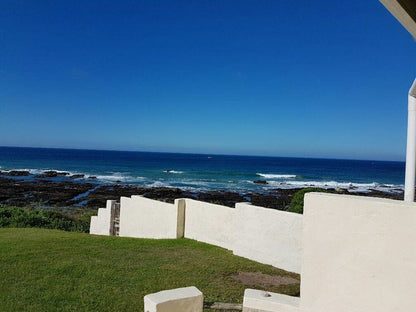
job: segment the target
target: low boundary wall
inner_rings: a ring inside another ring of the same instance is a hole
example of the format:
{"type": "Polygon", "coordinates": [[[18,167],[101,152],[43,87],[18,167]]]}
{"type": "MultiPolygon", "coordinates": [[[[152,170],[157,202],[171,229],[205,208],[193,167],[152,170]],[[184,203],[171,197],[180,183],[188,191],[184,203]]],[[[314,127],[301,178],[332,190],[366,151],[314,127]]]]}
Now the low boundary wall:
{"type": "MultiPolygon", "coordinates": [[[[133,196],[130,198],[121,196],[120,205],[119,236],[142,238],[170,239],[184,237],[211,244],[231,250],[237,255],[286,270],[299,273],[301,260],[301,245],[302,215],[254,206],[247,203],[238,203],[235,208],[203,202],[191,199],[177,199],[174,204],[154,200],[139,196],[133,196]]],[[[91,234],[111,235],[111,209],[99,209],[98,217],[91,217],[91,234]]]]}
{"type": "Polygon", "coordinates": [[[112,224],[114,216],[114,209],[116,201],[112,200],[107,200],[106,204],[106,208],[99,208],[97,217],[92,215],[90,225],[90,234],[101,235],[112,235],[112,224]]]}
{"type": "Polygon", "coordinates": [[[302,224],[303,216],[299,214],[250,205],[246,203],[237,203],[235,210],[235,228],[236,238],[232,249],[235,255],[241,256],[246,258],[293,272],[299,273],[301,269],[301,263],[302,243],[301,239],[302,233],[302,224]]]}
{"type": "Polygon", "coordinates": [[[149,199],[141,196],[132,196],[131,198],[125,197],[121,197],[120,204],[120,223],[119,236],[143,238],[178,238],[183,237],[184,215],[184,211],[185,207],[182,200],[176,200],[174,204],[167,203],[149,199]]]}
{"type": "MultiPolygon", "coordinates": [[[[271,249],[281,252],[272,255],[281,267],[285,262],[280,253],[288,252],[287,245],[297,245],[297,238],[289,236],[273,240],[284,231],[298,233],[300,227],[302,240],[301,298],[246,288],[243,303],[243,312],[284,312],[339,311],[364,312],[374,311],[381,312],[404,312],[413,311],[416,304],[414,293],[416,286],[416,249],[415,245],[416,235],[416,203],[386,199],[322,193],[307,193],[305,197],[304,217],[240,203],[225,216],[231,218],[236,231],[234,238],[235,253],[239,254],[238,243],[241,242],[242,252],[250,257],[256,253],[268,257],[269,253],[262,253],[271,249]],[[262,243],[252,239],[251,234],[257,231],[257,237],[266,240],[262,243]],[[272,223],[275,227],[269,228],[272,223]]],[[[192,296],[184,293],[181,288],[152,294],[153,302],[166,304],[160,311],[176,311],[176,305],[192,296]]],[[[190,203],[190,214],[197,219],[206,214],[203,204],[194,201],[190,203]]],[[[192,232],[195,237],[215,239],[218,235],[210,232],[205,228],[199,230],[195,227],[192,232]]],[[[220,216],[226,211],[216,205],[216,210],[206,224],[215,224],[213,216],[220,216]]],[[[178,311],[190,310],[193,306],[192,301],[182,304],[178,311]]],[[[292,249],[292,256],[297,256],[298,250],[292,249]]],[[[201,305],[193,311],[202,311],[201,305]]],[[[213,230],[221,230],[217,227],[213,230]]]]}
{"type": "Polygon", "coordinates": [[[235,242],[236,231],[235,220],[235,209],[228,207],[189,199],[185,199],[185,237],[188,238],[218,246],[228,249],[233,250],[235,242]]]}
{"type": "Polygon", "coordinates": [[[232,250],[234,254],[266,264],[272,265],[293,272],[300,272],[301,266],[301,253],[302,215],[256,206],[246,203],[237,203],[235,208],[222,206],[189,199],[185,199],[186,206],[185,213],[185,237],[204,242],[232,250]]]}

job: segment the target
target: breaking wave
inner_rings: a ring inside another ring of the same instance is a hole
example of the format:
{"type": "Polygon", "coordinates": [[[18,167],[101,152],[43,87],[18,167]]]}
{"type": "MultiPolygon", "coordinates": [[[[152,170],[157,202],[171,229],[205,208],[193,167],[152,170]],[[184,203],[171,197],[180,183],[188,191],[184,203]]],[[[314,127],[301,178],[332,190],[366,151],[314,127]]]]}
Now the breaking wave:
{"type": "Polygon", "coordinates": [[[376,182],[367,183],[349,182],[340,182],[335,180],[320,181],[319,178],[310,180],[304,179],[299,175],[289,174],[261,173],[236,174],[232,173],[219,173],[203,172],[191,175],[191,178],[188,173],[181,175],[185,171],[169,170],[162,171],[173,175],[161,175],[162,169],[155,173],[143,173],[143,176],[139,176],[141,173],[105,171],[95,173],[90,171],[85,172],[64,170],[49,169],[12,169],[3,167],[3,172],[18,171],[27,171],[32,175],[29,177],[22,177],[22,179],[34,179],[36,175],[42,174],[48,171],[54,171],[58,173],[69,173],[65,176],[60,176],[55,179],[61,180],[74,181],[73,175],[85,175],[82,177],[77,177],[76,181],[85,182],[95,182],[101,184],[121,183],[128,184],[137,185],[145,187],[165,187],[204,191],[206,190],[249,191],[267,191],[273,189],[288,189],[312,187],[328,189],[332,188],[337,189],[345,189],[351,192],[369,192],[373,190],[385,192],[402,192],[404,187],[402,184],[384,184],[376,182]],[[257,184],[253,183],[256,177],[262,177],[267,184],[257,184]]]}
{"type": "Polygon", "coordinates": [[[271,187],[275,187],[284,189],[313,187],[320,188],[328,189],[332,188],[337,189],[346,189],[352,192],[369,192],[372,190],[377,190],[385,192],[398,192],[403,190],[403,185],[381,184],[376,182],[368,183],[339,182],[335,181],[269,181],[267,186],[271,187]]]}
{"type": "Polygon", "coordinates": [[[287,174],[270,174],[260,173],[256,173],[256,175],[260,176],[267,179],[292,179],[297,177],[297,175],[287,174]]]}
{"type": "Polygon", "coordinates": [[[132,182],[136,180],[136,178],[131,176],[126,176],[121,174],[105,175],[96,175],[90,174],[92,175],[86,175],[86,178],[93,177],[95,176],[98,180],[100,180],[104,182],[132,182]]]}
{"type": "Polygon", "coordinates": [[[145,187],[173,187],[167,183],[159,181],[155,181],[155,182],[145,184],[145,187]]]}

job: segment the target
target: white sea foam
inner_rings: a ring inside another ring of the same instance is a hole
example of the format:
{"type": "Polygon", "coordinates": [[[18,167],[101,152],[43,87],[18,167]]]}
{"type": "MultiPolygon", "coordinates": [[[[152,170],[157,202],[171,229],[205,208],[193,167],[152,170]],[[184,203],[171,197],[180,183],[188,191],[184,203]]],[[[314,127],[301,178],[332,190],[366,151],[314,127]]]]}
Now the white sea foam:
{"type": "Polygon", "coordinates": [[[73,172],[65,170],[59,170],[47,168],[45,169],[24,168],[23,168],[14,168],[16,169],[3,170],[3,172],[20,171],[27,171],[32,175],[37,175],[42,174],[49,171],[54,171],[58,173],[68,173],[68,176],[75,174],[79,174],[77,172],[73,172]]]}
{"type": "MultiPolygon", "coordinates": [[[[368,183],[339,182],[335,181],[314,181],[296,180],[299,176],[289,174],[257,173],[257,175],[267,179],[268,184],[264,185],[254,185],[252,180],[234,180],[200,179],[190,180],[192,179],[176,179],[158,180],[156,181],[151,178],[129,175],[132,173],[113,172],[106,174],[99,174],[65,171],[46,168],[48,169],[18,168],[20,169],[1,170],[9,173],[11,170],[28,171],[33,175],[43,174],[46,171],[55,171],[59,173],[65,172],[69,173],[68,177],[75,174],[85,174],[85,179],[94,176],[103,183],[108,183],[121,182],[134,184],[139,183],[147,187],[179,187],[182,189],[192,191],[200,191],[217,189],[230,190],[248,190],[259,189],[268,190],[274,188],[289,189],[311,187],[323,188],[327,189],[332,188],[346,189],[352,192],[368,192],[372,190],[376,190],[384,192],[403,192],[404,185],[382,184],[376,182],[368,183]]],[[[177,171],[173,170],[168,173],[178,174],[185,173],[182,171],[177,171]]]]}
{"type": "MultiPolygon", "coordinates": [[[[13,170],[25,171],[29,171],[30,174],[35,175],[41,174],[45,172],[46,171],[50,171],[49,169],[43,170],[45,169],[15,169],[13,170]]],[[[8,171],[13,171],[11,170],[10,170],[8,171]]]]}
{"type": "Polygon", "coordinates": [[[198,187],[208,187],[210,182],[202,181],[177,181],[176,184],[183,185],[190,185],[198,187]]]}
{"type": "Polygon", "coordinates": [[[3,170],[3,172],[20,171],[28,171],[30,174],[35,175],[41,174],[47,171],[55,171],[59,173],[65,172],[67,171],[61,171],[50,169],[41,169],[23,168],[17,168],[19,169],[15,169],[3,170]]]}
{"type": "Polygon", "coordinates": [[[70,175],[77,174],[77,173],[65,170],[59,170],[47,168],[48,169],[15,169],[17,170],[28,171],[31,173],[29,174],[35,175],[42,174],[49,171],[53,171],[59,173],[68,173],[68,175],[70,175]]]}
{"type": "Polygon", "coordinates": [[[145,179],[144,177],[135,177],[128,175],[124,175],[120,173],[114,173],[111,175],[94,175],[92,174],[86,175],[86,178],[94,176],[99,180],[106,182],[119,182],[117,181],[126,182],[136,182],[139,180],[141,181],[145,179]]]}
{"type": "Polygon", "coordinates": [[[162,172],[166,173],[179,174],[185,173],[182,171],[168,170],[166,170],[162,172]]]}
{"type": "Polygon", "coordinates": [[[17,168],[19,169],[2,170],[3,172],[18,171],[28,171],[32,175],[39,175],[44,173],[48,171],[54,171],[58,173],[68,173],[67,177],[74,175],[83,174],[85,179],[92,177],[94,177],[98,180],[109,183],[114,182],[122,181],[123,182],[135,182],[142,181],[146,179],[145,177],[137,176],[132,176],[124,174],[120,172],[114,172],[111,174],[106,175],[106,174],[99,175],[91,173],[87,173],[76,171],[63,170],[59,170],[51,168],[36,169],[32,168],[17,168]]]}
{"type": "Polygon", "coordinates": [[[87,178],[95,176],[98,179],[104,181],[108,181],[112,182],[117,181],[123,181],[123,183],[126,179],[126,177],[121,175],[86,175],[87,178]]]}
{"type": "Polygon", "coordinates": [[[259,173],[255,173],[259,176],[263,177],[267,179],[292,179],[297,177],[296,175],[288,174],[271,174],[259,173]]]}
{"type": "Polygon", "coordinates": [[[148,184],[144,185],[147,187],[172,187],[167,183],[159,181],[155,181],[155,182],[148,184]]]}
{"type": "Polygon", "coordinates": [[[385,184],[381,184],[376,182],[368,183],[336,182],[338,181],[268,181],[267,187],[276,187],[285,189],[296,188],[314,187],[327,189],[332,188],[346,189],[352,192],[368,192],[372,190],[377,190],[385,192],[394,192],[401,191],[404,187],[401,185],[385,184]]]}

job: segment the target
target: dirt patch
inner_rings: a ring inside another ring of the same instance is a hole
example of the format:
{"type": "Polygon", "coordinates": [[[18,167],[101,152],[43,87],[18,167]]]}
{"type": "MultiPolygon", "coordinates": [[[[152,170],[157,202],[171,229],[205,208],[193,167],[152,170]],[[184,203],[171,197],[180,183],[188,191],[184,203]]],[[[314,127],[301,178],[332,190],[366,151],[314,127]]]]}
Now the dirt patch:
{"type": "Polygon", "coordinates": [[[241,272],[238,274],[230,276],[235,280],[236,280],[247,286],[281,286],[295,284],[299,284],[299,280],[292,277],[275,275],[269,275],[258,272],[241,272]]]}

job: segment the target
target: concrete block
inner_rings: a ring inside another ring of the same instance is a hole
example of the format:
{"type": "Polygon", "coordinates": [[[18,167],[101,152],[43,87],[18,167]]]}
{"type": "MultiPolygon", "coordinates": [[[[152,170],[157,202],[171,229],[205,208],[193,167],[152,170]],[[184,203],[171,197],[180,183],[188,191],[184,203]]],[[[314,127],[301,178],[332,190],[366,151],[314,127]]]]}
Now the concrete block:
{"type": "Polygon", "coordinates": [[[162,291],[157,293],[146,295],[144,298],[144,311],[147,312],[203,312],[203,294],[196,287],[192,286],[190,287],[180,288],[169,290],[162,291]]]}
{"type": "Polygon", "coordinates": [[[243,312],[299,312],[300,298],[269,292],[258,290],[250,289],[246,289],[244,294],[243,307],[243,312]]]}

